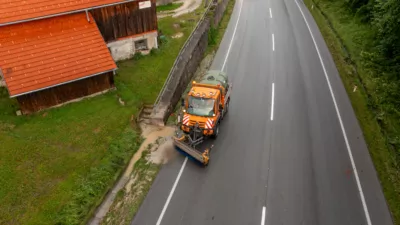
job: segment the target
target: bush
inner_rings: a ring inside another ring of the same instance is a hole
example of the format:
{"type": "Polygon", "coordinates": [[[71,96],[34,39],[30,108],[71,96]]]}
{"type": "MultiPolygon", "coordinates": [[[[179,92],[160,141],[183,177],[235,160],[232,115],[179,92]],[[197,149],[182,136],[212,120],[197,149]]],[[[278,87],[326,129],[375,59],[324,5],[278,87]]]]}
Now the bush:
{"type": "Polygon", "coordinates": [[[135,60],[139,60],[139,59],[143,58],[143,54],[139,51],[137,52],[135,52],[132,58],[135,60]]]}
{"type": "Polygon", "coordinates": [[[217,29],[213,27],[211,27],[208,34],[208,44],[211,45],[215,45],[216,43],[216,41],[218,33],[218,29],[217,29]]]}
{"type": "Polygon", "coordinates": [[[158,54],[159,50],[160,49],[152,48],[150,51],[150,55],[153,56],[157,54],[158,54]]]}

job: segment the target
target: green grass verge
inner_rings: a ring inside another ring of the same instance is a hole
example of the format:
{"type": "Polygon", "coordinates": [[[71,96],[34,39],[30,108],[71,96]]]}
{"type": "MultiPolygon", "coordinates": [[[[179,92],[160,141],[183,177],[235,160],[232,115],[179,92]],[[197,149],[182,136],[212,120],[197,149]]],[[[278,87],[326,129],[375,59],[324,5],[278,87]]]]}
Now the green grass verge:
{"type": "Polygon", "coordinates": [[[83,224],[90,218],[90,214],[101,201],[120,173],[125,167],[128,160],[137,149],[141,141],[140,136],[134,124],[130,122],[131,115],[136,115],[141,105],[145,103],[152,103],[159,92],[180,49],[195,25],[198,15],[188,15],[180,18],[164,18],[159,20],[159,27],[166,36],[168,41],[150,55],[118,63],[119,69],[115,79],[117,90],[87,100],[27,116],[15,116],[16,104],[13,99],[9,99],[5,88],[0,90],[0,224],[83,224]],[[178,32],[182,32],[184,36],[178,39],[169,38],[178,32]],[[125,106],[121,106],[118,100],[119,96],[125,102],[125,106]],[[173,27],[174,23],[181,23],[180,28],[173,27]]]}
{"type": "Polygon", "coordinates": [[[375,101],[380,96],[373,91],[377,82],[363,66],[360,55],[363,49],[369,49],[369,44],[368,40],[373,36],[368,25],[360,23],[341,6],[339,2],[329,1],[322,1],[304,0],[316,21],[333,57],[358,119],[363,131],[370,153],[379,176],[382,187],[396,224],[399,224],[400,218],[400,182],[399,169],[397,161],[396,151],[390,146],[388,138],[388,132],[397,135],[397,127],[400,125],[389,115],[385,115],[386,126],[381,126],[379,111],[376,106],[375,101]],[[357,91],[353,92],[354,84],[358,87],[357,91]],[[314,9],[310,9],[312,4],[314,4],[314,9]]]}
{"type": "Polygon", "coordinates": [[[167,11],[171,11],[177,9],[183,5],[183,3],[169,3],[165,5],[161,5],[156,7],[157,11],[158,12],[167,11]]]}

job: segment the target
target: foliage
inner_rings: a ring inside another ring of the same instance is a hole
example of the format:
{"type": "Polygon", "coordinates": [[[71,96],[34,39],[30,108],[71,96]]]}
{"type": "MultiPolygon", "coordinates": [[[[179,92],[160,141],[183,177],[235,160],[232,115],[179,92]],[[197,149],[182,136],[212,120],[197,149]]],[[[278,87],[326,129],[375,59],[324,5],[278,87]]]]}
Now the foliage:
{"type": "MultiPolygon", "coordinates": [[[[360,57],[359,63],[368,70],[367,72],[374,81],[374,88],[369,90],[374,99],[373,104],[378,107],[382,111],[396,116],[400,116],[397,110],[400,106],[400,13],[400,0],[339,0],[329,4],[334,5],[340,2],[345,10],[344,13],[352,15],[354,19],[347,21],[342,20],[342,22],[361,23],[364,30],[368,31],[371,35],[358,40],[361,51],[354,53],[359,54],[353,57],[360,57]]],[[[328,0],[320,0],[319,3],[328,3],[328,0]]],[[[353,41],[356,41],[353,36],[353,41]]]]}
{"type": "Polygon", "coordinates": [[[144,56],[142,52],[138,51],[134,53],[132,58],[135,60],[141,60],[139,59],[143,58],[143,56],[144,56]]]}
{"type": "Polygon", "coordinates": [[[216,28],[212,27],[211,26],[208,34],[208,44],[211,45],[211,46],[216,44],[216,39],[218,32],[218,30],[216,28]]]}
{"type": "Polygon", "coordinates": [[[378,69],[385,72],[385,74],[389,75],[391,79],[400,80],[400,0],[388,0],[386,1],[379,1],[376,6],[375,9],[373,28],[377,33],[377,45],[374,50],[378,57],[376,58],[377,62],[376,64],[381,66],[378,69]]]}

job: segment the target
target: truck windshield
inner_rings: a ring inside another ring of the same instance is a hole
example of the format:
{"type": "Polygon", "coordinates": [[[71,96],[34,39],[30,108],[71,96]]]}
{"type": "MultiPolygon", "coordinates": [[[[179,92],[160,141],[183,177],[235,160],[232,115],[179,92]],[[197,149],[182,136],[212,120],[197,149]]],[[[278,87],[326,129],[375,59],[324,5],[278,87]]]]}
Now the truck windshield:
{"type": "Polygon", "coordinates": [[[213,116],[214,112],[214,99],[205,98],[189,96],[188,107],[188,113],[191,114],[199,116],[213,116]]]}

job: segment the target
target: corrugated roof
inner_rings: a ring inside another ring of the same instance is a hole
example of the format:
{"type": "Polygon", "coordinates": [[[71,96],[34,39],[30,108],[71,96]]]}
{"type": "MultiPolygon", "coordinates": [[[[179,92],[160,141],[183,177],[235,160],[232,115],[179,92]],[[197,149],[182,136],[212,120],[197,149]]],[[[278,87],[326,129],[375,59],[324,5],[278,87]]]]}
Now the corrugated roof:
{"type": "Polygon", "coordinates": [[[117,68],[103,39],[92,16],[89,14],[91,22],[87,21],[85,13],[78,13],[59,17],[0,27],[0,66],[11,97],[69,82],[100,73],[112,70],[117,68]]]}
{"type": "Polygon", "coordinates": [[[75,11],[104,5],[127,2],[130,0],[0,0],[0,25],[2,24],[19,21],[35,18],[44,17],[56,14],[75,11]]]}

